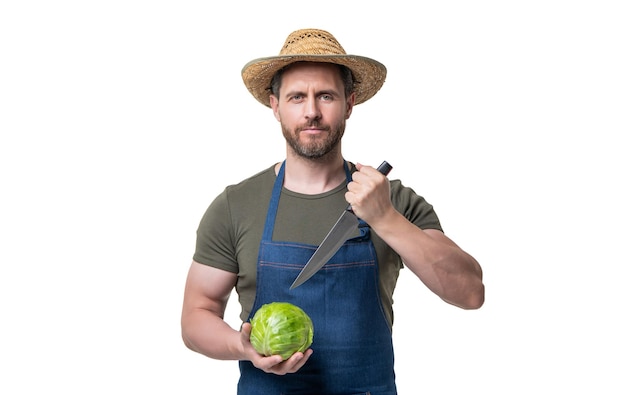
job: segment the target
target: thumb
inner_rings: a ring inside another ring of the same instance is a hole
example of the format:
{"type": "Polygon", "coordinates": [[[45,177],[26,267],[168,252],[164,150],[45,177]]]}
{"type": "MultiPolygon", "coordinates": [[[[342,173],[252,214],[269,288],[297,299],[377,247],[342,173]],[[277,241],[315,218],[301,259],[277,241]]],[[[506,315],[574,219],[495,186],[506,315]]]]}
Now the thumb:
{"type": "Polygon", "coordinates": [[[251,331],[251,324],[248,322],[244,322],[241,328],[241,331],[242,335],[245,339],[249,339],[251,331]]]}

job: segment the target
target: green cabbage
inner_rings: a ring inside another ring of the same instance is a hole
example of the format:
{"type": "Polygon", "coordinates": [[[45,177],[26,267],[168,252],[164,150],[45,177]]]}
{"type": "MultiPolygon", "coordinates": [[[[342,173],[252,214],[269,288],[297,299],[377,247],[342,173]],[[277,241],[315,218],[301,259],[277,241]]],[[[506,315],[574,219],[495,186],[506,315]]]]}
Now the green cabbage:
{"type": "Polygon", "coordinates": [[[285,360],[296,352],[304,352],[312,344],[313,338],[313,324],[311,318],[300,308],[290,303],[282,302],[271,302],[260,307],[250,321],[252,327],[251,329],[250,340],[253,346],[258,353],[266,356],[279,355],[285,360]]]}

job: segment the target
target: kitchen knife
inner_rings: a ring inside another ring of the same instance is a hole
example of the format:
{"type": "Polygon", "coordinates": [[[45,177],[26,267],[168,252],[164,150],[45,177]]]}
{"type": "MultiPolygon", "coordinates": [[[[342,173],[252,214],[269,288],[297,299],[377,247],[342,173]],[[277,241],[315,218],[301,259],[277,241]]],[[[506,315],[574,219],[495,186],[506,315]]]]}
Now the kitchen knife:
{"type": "MultiPolygon", "coordinates": [[[[331,258],[350,236],[354,230],[358,229],[359,220],[352,210],[351,204],[344,211],[308,261],[292,284],[290,288],[293,289],[302,284],[322,268],[327,261],[331,258]]],[[[391,170],[392,166],[384,160],[377,170],[386,176],[391,170]]]]}

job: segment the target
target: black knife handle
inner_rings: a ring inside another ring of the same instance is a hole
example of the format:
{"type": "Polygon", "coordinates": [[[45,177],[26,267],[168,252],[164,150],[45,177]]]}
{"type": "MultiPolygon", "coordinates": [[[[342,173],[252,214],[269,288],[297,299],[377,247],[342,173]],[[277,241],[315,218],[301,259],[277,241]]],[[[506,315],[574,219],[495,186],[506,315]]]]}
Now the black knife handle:
{"type": "Polygon", "coordinates": [[[385,176],[389,174],[393,167],[387,162],[385,161],[383,161],[381,165],[377,168],[378,171],[385,175],[385,176]]]}
{"type": "MultiPolygon", "coordinates": [[[[376,169],[385,176],[389,174],[393,167],[387,162],[385,161],[383,161],[381,165],[376,169]]],[[[352,212],[352,207],[350,203],[346,209],[346,210],[352,212]]]]}

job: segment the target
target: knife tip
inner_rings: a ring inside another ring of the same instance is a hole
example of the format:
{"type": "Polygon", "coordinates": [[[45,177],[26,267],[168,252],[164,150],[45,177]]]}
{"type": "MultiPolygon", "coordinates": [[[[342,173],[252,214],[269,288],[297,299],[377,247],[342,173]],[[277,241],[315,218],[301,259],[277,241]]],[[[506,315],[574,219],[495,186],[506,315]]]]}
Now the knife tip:
{"type": "Polygon", "coordinates": [[[293,283],[291,285],[289,289],[292,290],[296,288],[301,285],[304,281],[302,281],[302,279],[299,275],[299,277],[295,279],[293,283]]]}

